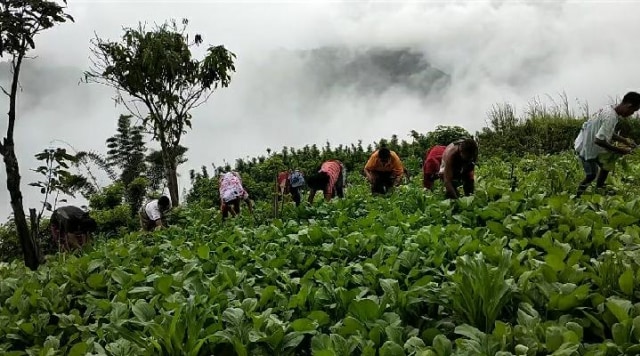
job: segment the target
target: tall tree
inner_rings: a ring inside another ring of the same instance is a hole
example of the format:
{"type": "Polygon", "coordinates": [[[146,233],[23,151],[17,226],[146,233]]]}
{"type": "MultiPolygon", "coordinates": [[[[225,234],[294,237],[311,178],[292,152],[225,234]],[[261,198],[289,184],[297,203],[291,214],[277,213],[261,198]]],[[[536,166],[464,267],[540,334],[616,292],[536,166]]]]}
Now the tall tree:
{"type": "MultiPolygon", "coordinates": [[[[162,190],[168,185],[167,176],[163,173],[165,172],[163,160],[163,155],[162,151],[151,150],[151,152],[146,156],[145,160],[148,164],[147,177],[150,183],[151,190],[155,192],[162,190]]],[[[176,149],[177,150],[176,159],[176,166],[187,162],[185,155],[188,149],[180,144],[176,149]]]]}
{"type": "Polygon", "coordinates": [[[121,170],[120,175],[118,180],[123,184],[125,191],[124,197],[131,209],[131,214],[135,217],[144,200],[145,194],[147,190],[148,180],[144,176],[147,172],[147,165],[145,161],[145,153],[147,149],[145,146],[143,138],[143,127],[131,123],[132,115],[119,115],[117,133],[113,136],[107,139],[107,145],[108,149],[106,162],[111,167],[116,167],[121,170]]]}
{"type": "Polygon", "coordinates": [[[130,113],[138,118],[160,144],[162,152],[162,158],[171,198],[174,205],[179,205],[179,193],[177,177],[177,170],[180,141],[187,128],[191,128],[191,115],[189,111],[205,103],[216,88],[229,86],[231,72],[235,71],[234,61],[235,55],[223,46],[209,46],[203,59],[199,60],[193,58],[191,48],[202,43],[202,35],[195,35],[192,43],[186,33],[187,20],[183,19],[181,28],[174,19],[148,31],[140,23],[137,29],[126,28],[121,41],[109,41],[96,37],[91,41],[92,65],[89,70],[85,72],[84,81],[102,84],[116,89],[116,102],[125,106],[130,113]]]}
{"type": "Polygon", "coordinates": [[[8,96],[9,101],[8,122],[6,135],[0,144],[0,154],[3,158],[5,165],[7,177],[7,188],[9,192],[17,231],[25,258],[25,264],[32,270],[36,270],[40,262],[38,249],[34,237],[30,233],[24,210],[20,182],[21,178],[18,160],[15,152],[14,131],[17,113],[16,106],[21,66],[29,51],[35,48],[34,36],[45,30],[51,28],[57,24],[74,20],[71,16],[65,13],[66,6],[61,5],[54,1],[40,0],[0,0],[0,57],[8,56],[11,68],[11,85],[9,89],[2,88],[2,92],[8,96]]]}
{"type": "Polygon", "coordinates": [[[119,168],[121,171],[119,179],[126,187],[135,179],[141,176],[146,171],[145,156],[146,148],[144,142],[142,132],[144,127],[131,124],[132,115],[119,115],[117,133],[106,140],[108,150],[106,162],[109,166],[119,168]]]}

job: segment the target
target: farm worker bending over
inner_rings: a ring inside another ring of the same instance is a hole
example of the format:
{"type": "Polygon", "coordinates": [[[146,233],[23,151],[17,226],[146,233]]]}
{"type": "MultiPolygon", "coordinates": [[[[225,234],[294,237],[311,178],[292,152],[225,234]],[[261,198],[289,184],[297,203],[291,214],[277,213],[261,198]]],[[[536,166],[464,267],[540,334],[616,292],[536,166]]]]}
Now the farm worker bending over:
{"type": "Polygon", "coordinates": [[[305,183],[304,175],[298,169],[293,171],[283,171],[278,174],[277,183],[277,188],[279,196],[284,200],[285,194],[291,194],[293,200],[296,206],[299,206],[301,202],[301,197],[300,190],[305,183]]]}
{"type": "Polygon", "coordinates": [[[230,211],[233,217],[240,213],[240,202],[241,200],[245,201],[251,214],[253,214],[253,209],[249,199],[249,195],[245,188],[243,187],[241,178],[237,172],[232,171],[221,174],[219,181],[219,191],[222,216],[223,220],[227,218],[230,211]]]}
{"type": "Polygon", "coordinates": [[[321,190],[324,194],[325,201],[329,201],[336,195],[341,198],[344,198],[344,190],[346,183],[346,169],[342,162],[338,160],[328,160],[323,163],[317,172],[317,173],[308,177],[307,181],[310,191],[308,202],[312,205],[317,191],[321,190]]]}
{"type": "Polygon", "coordinates": [[[170,199],[166,196],[162,196],[158,199],[156,199],[149,202],[142,207],[139,213],[141,228],[144,231],[151,231],[159,229],[165,226],[164,222],[166,213],[171,209],[170,199]]]}
{"type": "Polygon", "coordinates": [[[61,251],[68,251],[72,249],[80,248],[88,242],[90,233],[96,230],[97,226],[96,221],[89,216],[88,212],[74,206],[66,206],[58,208],[54,211],[50,219],[50,227],[54,244],[58,246],[61,251]]]}
{"type": "Polygon", "coordinates": [[[473,194],[474,190],[474,170],[478,155],[478,147],[477,142],[470,138],[456,141],[446,146],[441,145],[435,146],[428,150],[423,165],[423,186],[427,189],[432,190],[434,181],[438,179],[442,179],[446,190],[446,198],[453,199],[459,198],[457,189],[462,183],[464,192],[466,196],[473,194]]]}
{"type": "Polygon", "coordinates": [[[617,147],[611,144],[612,139],[635,148],[636,144],[632,140],[620,136],[614,133],[614,129],[620,117],[628,117],[640,109],[640,95],[636,92],[628,92],[623,98],[621,103],[616,106],[607,106],[599,110],[588,121],[584,123],[580,132],[574,142],[574,148],[581,161],[586,177],[580,184],[576,196],[581,196],[593,180],[597,177],[596,188],[603,188],[609,171],[602,168],[602,162],[598,159],[598,155],[604,152],[608,151],[624,155],[631,153],[631,148],[627,147],[617,147]]]}
{"type": "Polygon", "coordinates": [[[402,163],[397,154],[383,145],[380,149],[373,152],[366,164],[364,170],[367,179],[371,185],[372,193],[375,194],[385,194],[389,189],[395,185],[399,185],[402,180],[405,171],[402,163]]]}

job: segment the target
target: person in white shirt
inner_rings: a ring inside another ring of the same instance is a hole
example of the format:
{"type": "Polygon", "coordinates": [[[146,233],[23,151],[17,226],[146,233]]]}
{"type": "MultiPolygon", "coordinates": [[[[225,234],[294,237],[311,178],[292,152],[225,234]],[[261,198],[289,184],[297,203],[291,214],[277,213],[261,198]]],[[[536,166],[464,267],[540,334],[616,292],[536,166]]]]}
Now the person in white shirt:
{"type": "Polygon", "coordinates": [[[143,231],[151,231],[164,227],[164,222],[165,214],[170,210],[171,206],[170,199],[166,196],[161,196],[159,199],[153,200],[142,207],[139,213],[141,227],[143,231]]]}
{"type": "Polygon", "coordinates": [[[574,143],[574,148],[581,161],[586,177],[580,184],[576,196],[580,197],[591,183],[597,177],[596,188],[603,188],[609,172],[603,168],[598,156],[601,152],[609,151],[624,155],[631,153],[631,148],[627,147],[617,147],[612,144],[612,140],[620,142],[632,147],[636,147],[636,144],[630,139],[617,135],[614,131],[620,117],[626,118],[632,115],[640,109],[640,95],[636,92],[628,92],[623,98],[621,103],[615,106],[606,106],[595,113],[592,118],[585,122],[581,130],[574,143]]]}

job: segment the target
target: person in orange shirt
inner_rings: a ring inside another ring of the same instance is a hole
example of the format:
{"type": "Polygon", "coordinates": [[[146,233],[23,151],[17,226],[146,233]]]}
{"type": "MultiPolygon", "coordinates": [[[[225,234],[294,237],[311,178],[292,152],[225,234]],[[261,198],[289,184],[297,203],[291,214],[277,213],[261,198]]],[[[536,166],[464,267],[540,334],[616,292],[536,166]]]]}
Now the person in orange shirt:
{"type": "Polygon", "coordinates": [[[365,166],[364,171],[367,179],[371,185],[372,194],[386,194],[392,187],[400,184],[405,172],[403,165],[398,155],[393,151],[389,150],[386,146],[383,146],[371,155],[365,166]]]}

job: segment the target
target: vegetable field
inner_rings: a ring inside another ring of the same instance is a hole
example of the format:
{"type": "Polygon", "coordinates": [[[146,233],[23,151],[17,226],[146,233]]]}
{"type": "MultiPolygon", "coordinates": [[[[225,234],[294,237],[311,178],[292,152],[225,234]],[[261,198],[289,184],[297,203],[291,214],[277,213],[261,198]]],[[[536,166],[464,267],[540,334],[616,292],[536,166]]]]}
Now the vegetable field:
{"type": "Polygon", "coordinates": [[[177,223],[170,229],[147,235],[137,233],[98,242],[83,254],[54,256],[34,274],[18,261],[0,268],[0,352],[4,355],[343,355],[636,355],[640,353],[640,202],[640,165],[634,156],[608,178],[616,194],[594,194],[593,186],[580,200],[571,197],[583,175],[576,158],[570,154],[551,156],[530,156],[514,159],[514,182],[509,161],[482,161],[476,172],[476,195],[455,201],[444,200],[440,182],[432,194],[421,189],[419,174],[387,198],[372,197],[360,176],[350,175],[346,199],[296,208],[289,203],[281,220],[268,221],[270,202],[259,202],[256,220],[247,215],[222,225],[218,211],[191,206],[177,213],[177,223]]]}

